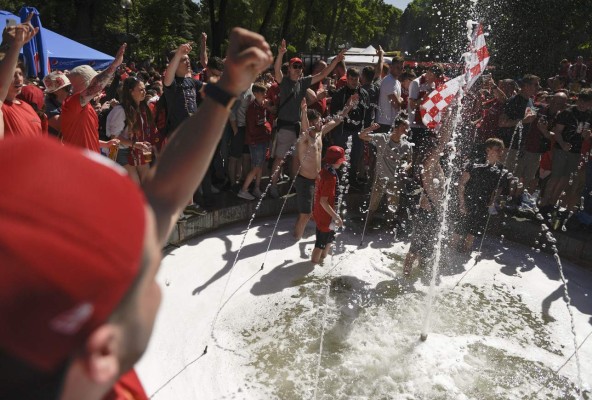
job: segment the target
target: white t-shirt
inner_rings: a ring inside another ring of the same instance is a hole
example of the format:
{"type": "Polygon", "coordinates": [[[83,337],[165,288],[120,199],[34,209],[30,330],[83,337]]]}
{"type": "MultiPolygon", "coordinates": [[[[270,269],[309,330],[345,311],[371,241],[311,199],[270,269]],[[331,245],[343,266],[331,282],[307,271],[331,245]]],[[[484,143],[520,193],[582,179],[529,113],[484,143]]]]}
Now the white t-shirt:
{"type": "MultiPolygon", "coordinates": [[[[110,111],[107,117],[106,124],[106,134],[108,137],[129,140],[128,129],[125,125],[125,111],[121,105],[117,105],[110,111]]],[[[119,148],[122,149],[129,147],[122,144],[120,144],[119,148]]]]}
{"type": "Polygon", "coordinates": [[[398,115],[400,111],[400,106],[393,106],[388,96],[395,94],[400,97],[401,95],[401,86],[398,79],[389,74],[382,81],[380,85],[379,103],[379,107],[376,111],[376,123],[387,125],[392,125],[395,119],[398,115]]]}
{"type": "MultiPolygon", "coordinates": [[[[426,93],[431,93],[435,88],[435,83],[428,83],[420,76],[411,82],[409,88],[409,100],[417,100],[421,100],[426,93]]],[[[417,108],[411,108],[411,102],[409,101],[408,104],[408,110],[410,125],[413,128],[425,128],[425,125],[423,123],[419,124],[416,120],[416,114],[417,108]]]]}

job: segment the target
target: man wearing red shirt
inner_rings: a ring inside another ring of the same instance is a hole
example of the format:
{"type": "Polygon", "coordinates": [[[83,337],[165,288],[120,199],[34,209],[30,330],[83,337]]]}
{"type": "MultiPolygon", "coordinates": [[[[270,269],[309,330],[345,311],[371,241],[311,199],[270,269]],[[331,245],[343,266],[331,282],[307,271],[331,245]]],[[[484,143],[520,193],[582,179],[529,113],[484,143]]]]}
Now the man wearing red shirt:
{"type": "Polygon", "coordinates": [[[26,137],[38,137],[42,136],[41,120],[30,105],[17,99],[17,95],[21,92],[23,85],[23,70],[21,66],[17,66],[19,52],[22,46],[30,40],[37,33],[38,29],[34,29],[29,23],[30,17],[25,23],[5,28],[3,34],[2,52],[0,66],[0,111],[1,115],[0,122],[0,138],[17,136],[26,137]]]}
{"type": "Polygon", "coordinates": [[[99,140],[99,129],[98,116],[91,103],[92,99],[99,94],[112,78],[118,66],[122,63],[126,45],[124,43],[120,48],[115,59],[107,69],[98,74],[89,65],[82,65],[75,68],[67,74],[72,86],[72,95],[65,100],[62,106],[61,122],[63,143],[88,149],[100,153],[100,147],[108,148],[119,143],[117,139],[113,139],[107,142],[99,140]]]}
{"type": "Polygon", "coordinates": [[[344,149],[338,146],[332,146],[327,149],[326,155],[323,160],[326,164],[319,174],[316,183],[313,213],[316,226],[316,237],[315,246],[311,258],[312,264],[321,264],[328,253],[335,235],[333,224],[338,227],[343,226],[343,221],[334,209],[337,182],[338,178],[336,170],[345,162],[345,153],[344,149]]]}

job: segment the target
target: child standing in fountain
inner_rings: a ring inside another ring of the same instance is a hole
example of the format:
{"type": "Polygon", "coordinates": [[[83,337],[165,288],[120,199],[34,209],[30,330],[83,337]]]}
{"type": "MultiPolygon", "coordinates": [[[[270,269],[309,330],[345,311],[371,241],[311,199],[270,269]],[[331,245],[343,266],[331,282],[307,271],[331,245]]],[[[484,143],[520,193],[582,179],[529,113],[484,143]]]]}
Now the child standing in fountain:
{"type": "Polygon", "coordinates": [[[402,112],[395,118],[393,127],[389,133],[370,133],[381,127],[376,122],[359,133],[360,140],[370,142],[376,146],[377,150],[376,177],[369,203],[368,214],[368,222],[372,220],[374,214],[378,208],[381,200],[386,193],[388,197],[389,208],[396,214],[398,210],[399,200],[403,182],[407,172],[412,167],[412,146],[407,140],[406,134],[409,129],[409,123],[406,113],[402,112]]]}
{"type": "Polygon", "coordinates": [[[464,253],[470,252],[476,235],[483,234],[488,216],[488,209],[496,196],[494,192],[501,187],[508,184],[507,171],[499,162],[505,149],[502,139],[490,138],[485,141],[486,157],[485,163],[477,162],[470,162],[466,164],[459,183],[459,202],[460,220],[455,225],[455,232],[452,239],[451,247],[464,253]]]}
{"type": "Polygon", "coordinates": [[[337,170],[345,161],[345,153],[342,147],[336,146],[332,146],[328,148],[323,161],[325,165],[320,172],[316,182],[315,195],[313,213],[316,225],[316,240],[311,259],[312,264],[321,264],[327,255],[330,249],[330,243],[334,241],[335,232],[332,225],[339,227],[343,226],[343,221],[335,211],[334,207],[336,194],[336,187],[338,180],[337,170]]]}

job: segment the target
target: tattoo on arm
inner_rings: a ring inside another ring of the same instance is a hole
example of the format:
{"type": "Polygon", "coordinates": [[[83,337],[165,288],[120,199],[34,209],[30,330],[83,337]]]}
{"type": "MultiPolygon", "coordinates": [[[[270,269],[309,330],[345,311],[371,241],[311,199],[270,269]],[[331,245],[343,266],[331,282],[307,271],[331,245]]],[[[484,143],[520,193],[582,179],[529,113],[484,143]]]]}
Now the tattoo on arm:
{"type": "Polygon", "coordinates": [[[81,106],[85,106],[98,94],[106,87],[110,80],[113,76],[115,68],[109,67],[94,77],[87,88],[81,93],[80,100],[81,106]]]}

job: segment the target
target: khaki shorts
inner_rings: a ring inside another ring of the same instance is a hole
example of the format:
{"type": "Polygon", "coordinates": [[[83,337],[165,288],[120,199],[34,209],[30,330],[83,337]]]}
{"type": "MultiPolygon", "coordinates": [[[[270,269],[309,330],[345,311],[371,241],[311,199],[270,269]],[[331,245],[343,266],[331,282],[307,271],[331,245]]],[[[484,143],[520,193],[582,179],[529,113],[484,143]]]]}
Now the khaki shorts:
{"type": "Polygon", "coordinates": [[[273,157],[278,158],[284,158],[291,147],[295,144],[297,140],[297,136],[293,128],[281,128],[276,132],[276,136],[274,142],[273,157]]]}
{"type": "Polygon", "coordinates": [[[523,156],[519,158],[517,163],[515,175],[520,178],[523,178],[527,181],[534,179],[539,168],[540,161],[542,154],[540,153],[524,152],[523,156]]]}

